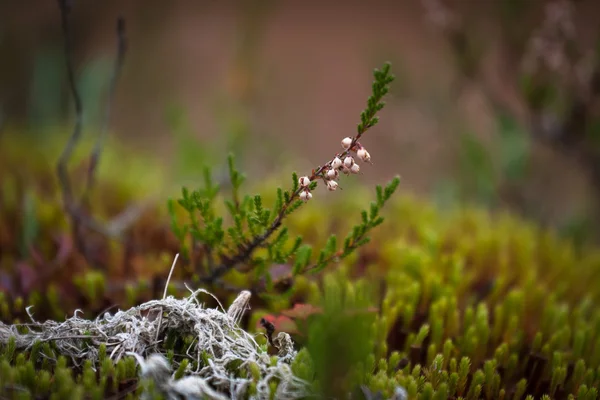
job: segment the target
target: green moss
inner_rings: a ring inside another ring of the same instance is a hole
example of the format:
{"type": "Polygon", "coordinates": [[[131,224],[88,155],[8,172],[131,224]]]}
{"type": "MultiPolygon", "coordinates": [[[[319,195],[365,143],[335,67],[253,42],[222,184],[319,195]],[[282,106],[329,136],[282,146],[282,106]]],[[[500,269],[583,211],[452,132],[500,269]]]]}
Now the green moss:
{"type": "MultiPolygon", "coordinates": [[[[348,375],[360,375],[352,383],[364,382],[374,392],[380,391],[389,397],[396,386],[403,386],[411,396],[422,398],[522,398],[526,396],[558,398],[596,396],[600,364],[600,312],[592,306],[600,298],[600,252],[595,248],[577,251],[570,242],[562,240],[555,234],[508,215],[491,216],[478,210],[463,210],[451,216],[438,214],[426,204],[408,199],[401,199],[394,203],[391,221],[373,236],[377,246],[367,245],[366,254],[376,254],[366,274],[373,280],[384,278],[386,290],[380,293],[380,308],[371,337],[376,339],[371,350],[375,356],[355,362],[348,375]]],[[[319,370],[322,356],[307,361],[312,353],[301,352],[301,357],[293,371],[306,378],[319,370]]],[[[354,336],[354,329],[345,329],[345,335],[351,337],[347,345],[364,343],[364,339],[354,336]]],[[[346,281],[353,270],[344,268],[345,274],[330,274],[338,282],[346,281]]],[[[311,298],[310,303],[319,305],[322,295],[311,298]]],[[[312,336],[324,336],[322,325],[312,336]]],[[[325,390],[323,383],[314,385],[325,390]]]]}

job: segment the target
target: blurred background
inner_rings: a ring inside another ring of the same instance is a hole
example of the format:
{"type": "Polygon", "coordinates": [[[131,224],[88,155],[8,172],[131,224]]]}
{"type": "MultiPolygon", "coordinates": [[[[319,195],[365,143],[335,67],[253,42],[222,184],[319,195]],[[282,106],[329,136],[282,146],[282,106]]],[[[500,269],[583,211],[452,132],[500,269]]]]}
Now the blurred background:
{"type": "MultiPolygon", "coordinates": [[[[147,156],[146,182],[160,171],[173,186],[194,178],[195,165],[204,162],[224,163],[228,150],[238,154],[253,183],[272,172],[305,171],[326,161],[339,147],[340,138],[353,134],[369,93],[373,69],[390,60],[396,77],[379,125],[363,139],[375,162],[359,177],[360,183],[384,182],[397,173],[402,176],[401,191],[431,198],[444,208],[473,203],[494,209],[508,209],[541,224],[555,227],[582,243],[597,238],[600,219],[600,51],[599,40],[600,4],[594,0],[507,0],[305,1],[245,0],[233,1],[75,0],[71,17],[75,76],[84,107],[84,136],[93,139],[105,121],[106,100],[117,47],[116,18],[125,17],[127,33],[127,52],[115,93],[108,128],[109,139],[147,156]]],[[[68,87],[60,15],[56,0],[9,1],[0,1],[0,137],[6,154],[10,144],[25,138],[42,152],[49,140],[61,149],[72,128],[73,100],[68,87]]],[[[111,162],[115,171],[127,170],[132,161],[125,157],[102,161],[101,170],[111,162]]],[[[19,156],[19,163],[28,164],[36,157],[19,156]]]]}

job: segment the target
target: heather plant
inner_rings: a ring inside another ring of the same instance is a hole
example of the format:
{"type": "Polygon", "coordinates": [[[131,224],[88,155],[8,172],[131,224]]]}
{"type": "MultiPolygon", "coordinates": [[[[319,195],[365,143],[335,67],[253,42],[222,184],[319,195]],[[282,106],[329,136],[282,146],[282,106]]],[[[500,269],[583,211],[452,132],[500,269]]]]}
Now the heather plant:
{"type": "Polygon", "coordinates": [[[342,260],[369,241],[369,232],[383,222],[380,211],[399,185],[399,178],[395,178],[385,187],[377,186],[376,199],[369,208],[360,212],[361,222],[352,228],[340,245],[335,235],[330,236],[323,248],[314,255],[312,246],[303,242],[301,237],[290,240],[288,230],[284,225],[284,219],[313,198],[313,194],[320,182],[329,192],[336,192],[340,186],[339,179],[342,175],[360,174],[361,168],[359,162],[371,163],[371,156],[362,143],[362,136],[379,121],[377,114],[384,106],[383,98],[387,93],[394,78],[390,71],[390,64],[386,63],[381,70],[375,69],[372,92],[357,128],[357,135],[341,139],[342,152],[338,153],[330,160],[303,176],[293,172],[291,186],[287,191],[277,187],[274,205],[269,209],[263,202],[261,194],[241,196],[240,190],[246,177],[236,168],[232,154],[228,158],[230,193],[230,198],[223,201],[228,213],[227,217],[219,216],[215,204],[220,193],[220,185],[213,182],[210,167],[204,169],[204,186],[196,190],[182,189],[182,197],[176,201],[170,200],[168,205],[172,220],[172,229],[182,245],[183,257],[192,265],[197,281],[207,284],[223,283],[224,276],[233,270],[248,273],[252,272],[255,278],[263,278],[263,284],[259,287],[260,282],[248,282],[248,286],[260,293],[264,289],[270,289],[279,281],[292,279],[300,274],[320,272],[330,263],[342,260]],[[269,267],[274,264],[288,264],[292,265],[289,273],[273,281],[269,267]],[[188,220],[182,223],[178,220],[176,207],[184,208],[188,220]],[[231,226],[225,227],[226,219],[231,226]]]}

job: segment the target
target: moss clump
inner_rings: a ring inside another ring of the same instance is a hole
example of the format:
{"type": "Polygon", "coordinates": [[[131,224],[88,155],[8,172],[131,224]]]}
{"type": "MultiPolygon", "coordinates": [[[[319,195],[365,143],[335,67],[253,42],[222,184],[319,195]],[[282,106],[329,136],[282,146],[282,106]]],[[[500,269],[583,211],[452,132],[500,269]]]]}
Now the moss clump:
{"type": "MultiPolygon", "coordinates": [[[[320,368],[333,366],[322,359],[340,357],[339,341],[361,347],[371,340],[370,354],[346,369],[346,381],[389,397],[399,390],[405,390],[409,398],[523,399],[527,396],[555,398],[597,398],[600,378],[600,312],[596,307],[600,294],[600,252],[596,249],[579,250],[553,233],[507,215],[492,215],[476,210],[462,210],[450,216],[441,214],[421,202],[405,198],[394,203],[392,215],[364,251],[370,258],[341,268],[345,276],[335,275],[335,283],[348,279],[360,269],[366,281],[381,295],[369,305],[380,307],[369,334],[358,334],[360,324],[337,330],[330,318],[310,320],[312,336],[308,335],[306,351],[296,361],[294,371],[304,377],[311,376],[318,384],[320,368]],[[319,351],[311,350],[311,342],[324,341],[319,351]]],[[[326,283],[321,293],[315,304],[326,304],[331,284],[326,283]]],[[[354,389],[350,384],[343,391],[354,389]]]]}
{"type": "Polygon", "coordinates": [[[123,359],[116,363],[106,358],[99,369],[90,362],[85,362],[80,368],[75,368],[61,355],[52,363],[43,363],[43,359],[53,353],[45,351],[51,348],[48,344],[41,352],[29,351],[20,352],[16,358],[11,362],[9,357],[5,354],[6,348],[2,348],[2,355],[0,359],[0,393],[6,398],[31,399],[101,399],[119,394],[124,396],[128,394],[137,398],[142,393],[137,384],[137,376],[135,360],[129,359],[123,359]]]}

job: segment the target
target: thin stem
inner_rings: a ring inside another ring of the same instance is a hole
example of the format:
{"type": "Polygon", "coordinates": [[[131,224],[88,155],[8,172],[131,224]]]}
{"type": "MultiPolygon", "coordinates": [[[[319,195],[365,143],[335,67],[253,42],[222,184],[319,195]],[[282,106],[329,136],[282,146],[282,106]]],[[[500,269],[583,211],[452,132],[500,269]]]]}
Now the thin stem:
{"type": "MultiPolygon", "coordinates": [[[[83,106],[80,94],[76,86],[75,71],[73,56],[73,39],[69,19],[72,9],[72,0],[57,0],[61,18],[61,23],[64,39],[64,47],[68,84],[73,98],[75,110],[75,123],[71,134],[57,162],[56,170],[63,200],[64,207],[71,220],[73,239],[78,250],[90,264],[94,265],[93,258],[89,253],[80,228],[83,226],[109,237],[117,237],[130,226],[140,216],[146,205],[133,205],[105,224],[99,222],[85,214],[81,205],[76,203],[67,167],[76,146],[81,140],[83,129],[83,106]]],[[[118,42],[118,54],[109,92],[109,100],[104,127],[94,150],[90,167],[88,171],[88,185],[85,194],[92,185],[93,177],[100,154],[110,116],[111,101],[114,95],[117,79],[123,64],[126,50],[125,29],[124,19],[120,18],[117,24],[118,42]]]]}
{"type": "Polygon", "coordinates": [[[123,17],[119,17],[117,21],[117,55],[110,80],[109,90],[107,98],[106,110],[101,130],[92,152],[90,159],[90,164],[88,169],[87,184],[83,197],[85,198],[95,183],[95,172],[99,163],[101,154],[106,138],[111,117],[112,104],[114,100],[117,84],[124,62],[127,49],[127,41],[125,27],[125,21],[123,17]]]}
{"type": "Polygon", "coordinates": [[[71,157],[75,147],[81,138],[82,132],[83,108],[81,98],[76,86],[73,59],[72,38],[69,25],[69,15],[71,11],[71,2],[67,0],[58,0],[58,3],[61,16],[61,23],[64,39],[64,46],[67,74],[68,81],[70,90],[74,99],[75,113],[75,125],[67,143],[60,156],[57,165],[57,173],[62,192],[64,205],[72,220],[72,232],[77,248],[84,254],[86,253],[85,249],[85,245],[79,233],[79,219],[76,212],[74,212],[75,208],[70,178],[67,169],[67,164],[71,157]]]}

